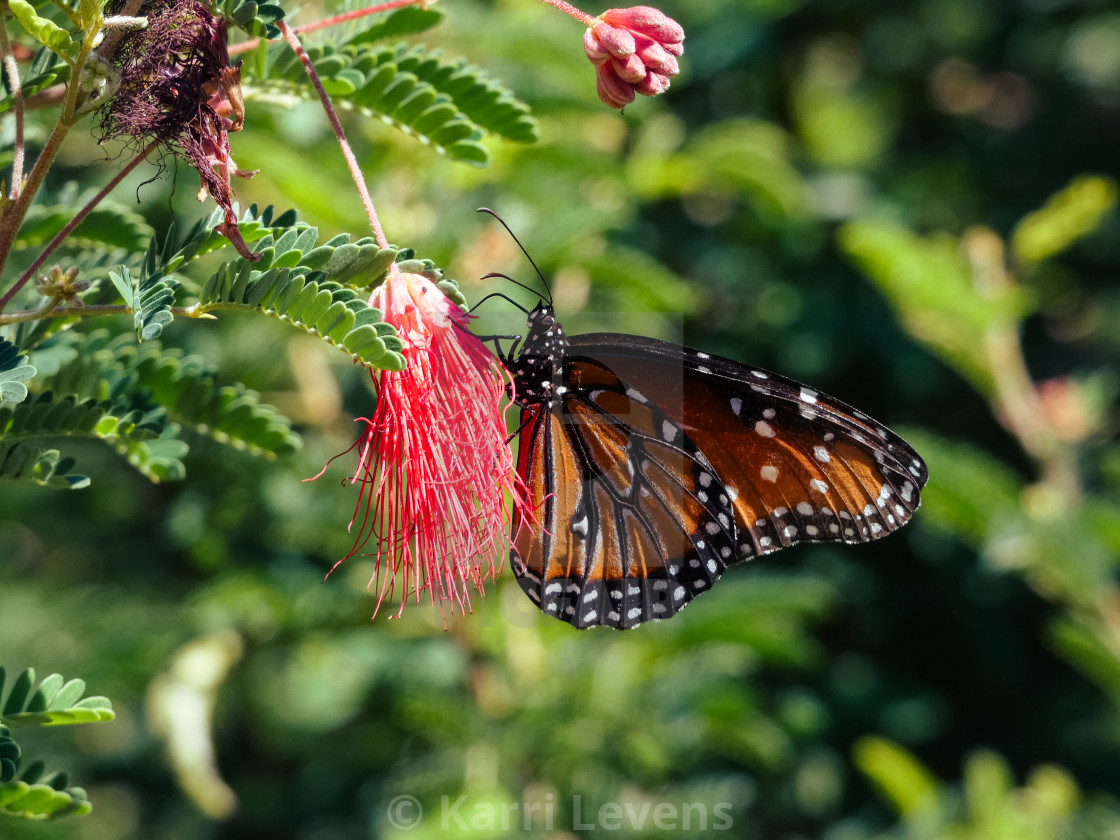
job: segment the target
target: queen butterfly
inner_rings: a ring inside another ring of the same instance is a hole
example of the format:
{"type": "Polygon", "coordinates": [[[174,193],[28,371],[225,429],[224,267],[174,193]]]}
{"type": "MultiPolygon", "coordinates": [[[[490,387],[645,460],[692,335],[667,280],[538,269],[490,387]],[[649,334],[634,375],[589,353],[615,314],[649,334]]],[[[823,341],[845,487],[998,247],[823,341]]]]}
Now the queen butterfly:
{"type": "Polygon", "coordinates": [[[901,528],[917,508],[928,474],[925,463],[903,439],[861,412],[806,385],[774,373],[661,340],[617,333],[566,336],[549,303],[540,302],[528,315],[528,335],[502,356],[512,375],[514,400],[521,410],[517,471],[527,488],[532,520],[515,511],[511,564],[522,589],[543,612],[580,628],[600,625],[623,629],[676,614],[698,595],[710,589],[729,565],[806,541],[867,542],[901,528]]]}

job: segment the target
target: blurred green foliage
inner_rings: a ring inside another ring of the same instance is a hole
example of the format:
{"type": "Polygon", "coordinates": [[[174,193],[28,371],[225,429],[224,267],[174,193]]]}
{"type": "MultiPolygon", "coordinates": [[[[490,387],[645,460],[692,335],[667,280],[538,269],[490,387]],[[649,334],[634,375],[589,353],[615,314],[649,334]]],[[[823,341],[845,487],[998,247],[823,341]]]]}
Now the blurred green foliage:
{"type": "MultiPolygon", "coordinates": [[[[712,0],[664,6],[688,32],[682,74],[667,95],[611,113],[598,102],[576,24],[529,0],[454,0],[425,40],[509,85],[540,121],[540,142],[525,146],[487,137],[490,168],[458,165],[376,120],[346,120],[388,234],[446,269],[470,301],[510,286],[474,280],[490,270],[533,280],[515,245],[476,206],[501,212],[547,275],[565,323],[608,317],[612,329],[664,335],[806,380],[900,429],[930,463],[931,481],[914,522],[898,536],[857,549],[801,547],[734,571],[676,620],[623,634],[575,631],[537,614],[506,574],[468,616],[443,617],[424,605],[370,622],[369,566],[357,558],[322,578],[351,545],[346,529],[357,494],[343,485],[345,462],[314,483],[301,482],[354,440],[352,418],[369,415],[372,399],[361,373],[324,346],[268,320],[228,314],[215,324],[171,323],[162,340],[204,358],[292,418],[305,442],[301,452],[270,464],[199,438],[188,457],[189,482],[153,487],[90,445],[98,482],[78,493],[0,486],[0,661],[13,673],[26,666],[82,675],[92,692],[112,697],[117,720],[64,740],[33,732],[35,753],[69,769],[95,805],[89,818],[59,826],[4,823],[4,838],[299,838],[581,836],[591,827],[637,838],[692,833],[781,840],[785,838],[1094,838],[1120,835],[1120,448],[1115,437],[1120,312],[1115,130],[1120,108],[1118,15],[1092,0],[1033,3],[712,0]]],[[[254,103],[250,89],[245,131],[232,139],[238,162],[262,171],[237,189],[241,203],[293,207],[325,236],[365,233],[361,210],[321,117],[307,104],[285,112],[254,103]]],[[[156,184],[137,172],[118,193],[144,199],[133,229],[195,219],[193,172],[156,184]]],[[[97,186],[109,177],[87,132],[73,132],[48,191],[97,186]]],[[[519,332],[524,317],[495,301],[482,308],[479,332],[519,332]]],[[[53,198],[35,224],[53,224],[53,198]]]]}

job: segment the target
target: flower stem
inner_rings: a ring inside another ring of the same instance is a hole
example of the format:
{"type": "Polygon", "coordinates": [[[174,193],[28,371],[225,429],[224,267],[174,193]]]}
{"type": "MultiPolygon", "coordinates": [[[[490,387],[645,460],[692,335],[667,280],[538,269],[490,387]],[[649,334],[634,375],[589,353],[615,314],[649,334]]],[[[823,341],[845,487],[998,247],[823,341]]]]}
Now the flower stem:
{"type": "Polygon", "coordinates": [[[385,248],[388,244],[356,158],[347,140],[339,119],[315,69],[293,30],[282,20],[276,22],[292,50],[298,56],[318,94],[340,145],[342,152],[366,210],[374,235],[380,247],[385,248]]]}
{"type": "Polygon", "coordinates": [[[562,11],[586,25],[590,26],[595,19],[591,16],[574,7],[563,0],[541,0],[541,1],[562,11]]]}
{"type": "Polygon", "coordinates": [[[66,225],[46,246],[33,263],[8,291],[0,299],[0,313],[6,306],[34,275],[51,254],[107,195],[156,147],[157,143],[153,142],[116,174],[66,225]]]}
{"type": "MultiPolygon", "coordinates": [[[[298,27],[293,28],[293,32],[300,34],[319,30],[374,14],[412,5],[426,5],[430,0],[392,0],[385,3],[338,15],[298,27]]],[[[261,39],[257,38],[229,46],[228,54],[232,56],[251,51],[259,46],[261,39]]]]}

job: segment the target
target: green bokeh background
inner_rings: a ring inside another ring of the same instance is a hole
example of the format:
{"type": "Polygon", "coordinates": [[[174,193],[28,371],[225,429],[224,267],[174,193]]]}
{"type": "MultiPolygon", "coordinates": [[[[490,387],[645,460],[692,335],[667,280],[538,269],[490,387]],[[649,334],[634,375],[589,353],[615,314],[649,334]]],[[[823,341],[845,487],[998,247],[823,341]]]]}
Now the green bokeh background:
{"type": "MultiPolygon", "coordinates": [[[[0,485],[0,665],[78,676],[115,703],[115,723],[28,733],[21,744],[69,771],[95,805],[90,816],[53,825],[0,821],[0,838],[293,838],[576,836],[665,837],[689,833],[771,840],[885,838],[1100,838],[1120,836],[1120,711],[1120,448],[1114,440],[1120,312],[1120,226],[1114,205],[1120,106],[1120,15],[1107,2],[709,0],[664,6],[688,32],[682,74],[667,95],[612,113],[598,102],[576,22],[530,0],[447,0],[443,25],[420,40],[484,67],[531,105],[542,126],[536,146],[493,142],[489,169],[454,164],[375,119],[344,118],[390,239],[443,266],[472,302],[497,289],[532,304],[521,290],[475,278],[499,270],[532,283],[531,267],[479,205],[501,212],[547,276],[564,323],[662,335],[806,380],[900,430],[930,462],[931,479],[922,508],[903,532],[865,547],[800,546],[734,570],[676,620],[625,633],[576,631],[533,612],[507,570],[466,618],[423,606],[371,620],[370,563],[356,558],[322,581],[353,541],[345,530],[357,498],[340,461],[318,482],[302,482],[351,443],[373,400],[366,375],[328,347],[269,319],[229,314],[216,323],[174,322],[163,340],[203,356],[292,417],[306,444],[299,454],[271,464],[203,439],[192,442],[186,483],[153,486],[97,446],[79,451],[94,486],[74,494],[0,485]],[[1005,422],[991,343],[1017,333],[1035,381],[1058,379],[1048,396],[1052,451],[1029,452],[1005,422]],[[181,676],[186,651],[219,675],[195,695],[216,703],[210,732],[162,689],[181,676]],[[213,744],[217,772],[238,800],[232,817],[206,816],[224,801],[217,777],[199,761],[177,771],[167,744],[213,744]],[[411,795],[425,814],[409,831],[392,825],[391,802],[411,795]],[[976,265],[1002,265],[1001,246],[1011,269],[1004,286],[985,287],[976,265]],[[1075,470],[1072,485],[1051,469],[1059,459],[1075,470]]],[[[366,231],[360,205],[322,117],[312,104],[285,111],[250,100],[245,131],[231,140],[238,164],[262,172],[236,189],[241,202],[293,207],[325,234],[366,231]]],[[[157,184],[138,173],[115,194],[158,226],[196,217],[197,176],[188,170],[157,184]]],[[[110,175],[90,132],[75,130],[48,187],[100,185],[110,175]]],[[[492,300],[479,330],[516,331],[522,316],[492,300]]]]}

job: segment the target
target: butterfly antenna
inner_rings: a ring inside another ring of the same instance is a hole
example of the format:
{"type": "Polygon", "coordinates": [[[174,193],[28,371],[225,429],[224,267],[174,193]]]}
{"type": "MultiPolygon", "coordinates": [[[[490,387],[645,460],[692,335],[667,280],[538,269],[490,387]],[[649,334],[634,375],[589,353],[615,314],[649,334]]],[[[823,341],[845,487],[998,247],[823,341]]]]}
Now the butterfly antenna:
{"type": "MultiPolygon", "coordinates": [[[[479,279],[484,280],[494,278],[500,278],[512,283],[528,291],[538,297],[538,292],[527,285],[505,274],[497,272],[493,272],[482,275],[479,279]]],[[[516,306],[528,315],[527,310],[515,303],[507,297],[503,295],[499,295],[516,306]]],[[[486,297],[491,297],[495,295],[489,295],[486,297]]]]}
{"type": "MultiPolygon", "coordinates": [[[[472,315],[486,301],[492,298],[498,297],[506,301],[527,315],[530,313],[527,309],[506,295],[500,292],[495,292],[485,296],[474,305],[471,310],[472,315]]],[[[488,274],[483,276],[479,279],[486,279],[494,277],[500,277],[510,281],[524,288],[529,289],[525,285],[502,274],[488,274]]]]}
{"type": "MultiPolygon", "coordinates": [[[[488,214],[495,218],[506,230],[533,267],[541,281],[547,296],[549,307],[553,307],[553,301],[550,288],[543,274],[531,256],[504,220],[496,213],[492,210],[486,207],[478,208],[478,212],[483,212],[488,214]]],[[[490,276],[503,276],[501,275],[487,275],[490,276]]]]}

